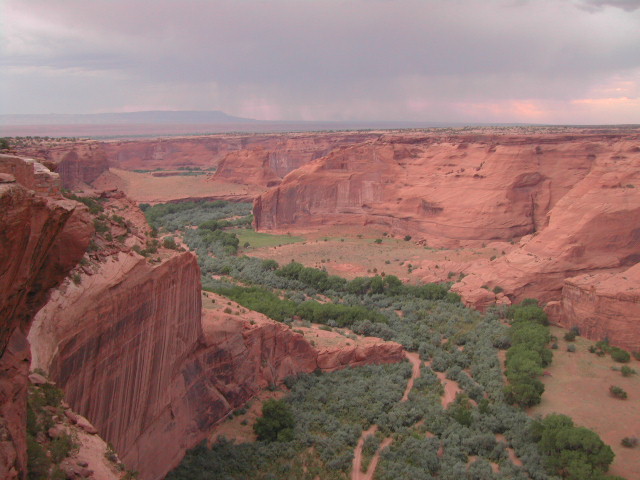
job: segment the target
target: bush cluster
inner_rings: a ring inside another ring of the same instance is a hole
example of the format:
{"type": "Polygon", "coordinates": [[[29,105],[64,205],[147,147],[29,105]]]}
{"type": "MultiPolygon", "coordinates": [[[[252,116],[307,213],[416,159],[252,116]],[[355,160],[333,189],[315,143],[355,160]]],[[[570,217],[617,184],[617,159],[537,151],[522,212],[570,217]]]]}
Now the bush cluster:
{"type": "Polygon", "coordinates": [[[544,386],[538,377],[543,373],[543,368],[551,363],[552,357],[552,351],[546,347],[551,340],[545,312],[538,305],[530,302],[525,302],[511,308],[513,321],[510,332],[511,348],[507,351],[506,360],[506,375],[510,383],[505,389],[506,400],[510,403],[526,407],[538,404],[544,391],[544,386]]]}

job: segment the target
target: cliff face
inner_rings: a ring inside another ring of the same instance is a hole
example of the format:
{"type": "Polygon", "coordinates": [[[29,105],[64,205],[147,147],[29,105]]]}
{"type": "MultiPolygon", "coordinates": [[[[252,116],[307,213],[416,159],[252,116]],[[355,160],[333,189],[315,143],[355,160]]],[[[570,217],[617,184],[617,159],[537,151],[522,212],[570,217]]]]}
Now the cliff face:
{"type": "Polygon", "coordinates": [[[278,185],[285,176],[294,170],[345,146],[377,139],[381,135],[372,133],[320,133],[316,134],[300,134],[264,137],[257,139],[250,139],[242,150],[227,154],[219,164],[214,179],[241,184],[247,184],[271,187],[278,185]]]}
{"type": "MultiPolygon", "coordinates": [[[[298,372],[310,372],[318,368],[330,370],[351,364],[398,361],[402,358],[401,345],[377,341],[356,347],[319,350],[284,325],[272,321],[253,311],[231,316],[220,310],[208,311],[201,317],[200,271],[192,253],[177,254],[155,267],[136,254],[121,252],[106,260],[97,272],[83,276],[78,286],[69,282],[55,293],[49,303],[39,312],[29,337],[34,353],[33,367],[44,368],[65,392],[65,397],[72,407],[90,420],[104,438],[114,445],[126,465],[141,472],[141,479],[160,479],[180,461],[185,451],[207,436],[212,426],[264,388],[298,372]]],[[[227,303],[219,298],[220,309],[227,303]]]]}
{"type": "Polygon", "coordinates": [[[75,202],[56,197],[43,196],[38,193],[55,194],[59,189],[59,178],[40,164],[30,159],[0,155],[0,226],[0,322],[0,478],[13,478],[26,475],[26,389],[30,355],[26,336],[33,316],[46,301],[50,289],[60,283],[81,258],[89,243],[92,230],[84,207],[75,202]]]}
{"type": "Polygon", "coordinates": [[[539,298],[543,302],[560,299],[565,279],[579,275],[607,271],[613,273],[625,270],[640,261],[640,196],[637,188],[640,184],[640,153],[636,149],[635,142],[619,141],[612,144],[595,160],[590,172],[557,202],[548,215],[548,226],[535,235],[522,238],[519,247],[505,256],[490,263],[472,268],[467,276],[454,288],[464,295],[478,289],[481,285],[500,286],[514,301],[529,297],[539,298]]]}
{"type": "Polygon", "coordinates": [[[521,138],[501,138],[499,143],[492,137],[450,138],[408,135],[386,136],[377,141],[353,146],[336,151],[289,174],[278,188],[272,189],[255,201],[256,227],[261,230],[288,230],[303,229],[325,224],[364,225],[375,224],[397,234],[437,238],[453,246],[457,241],[474,240],[509,239],[538,231],[546,226],[546,214],[565,194],[592,169],[595,152],[602,147],[588,142],[573,142],[560,138],[541,138],[535,143],[523,144],[521,138]]]}
{"type": "Polygon", "coordinates": [[[563,287],[561,300],[553,305],[550,316],[553,321],[567,328],[577,326],[583,336],[597,340],[608,338],[612,344],[633,351],[640,351],[640,263],[620,273],[604,273],[583,275],[567,279],[563,287]]]}
{"type": "Polygon", "coordinates": [[[109,169],[109,163],[103,147],[99,144],[86,143],[75,146],[69,151],[63,154],[57,163],[56,170],[59,174],[61,178],[63,187],[70,189],[83,184],[90,184],[109,169]]]}
{"type": "MultiPolygon", "coordinates": [[[[116,142],[105,142],[104,147],[111,166],[129,170],[139,169],[174,168],[185,166],[209,167],[219,165],[228,154],[245,150],[269,151],[269,166],[280,179],[293,168],[326,154],[338,146],[367,140],[379,136],[371,133],[321,133],[317,134],[279,134],[223,135],[116,142]]],[[[241,184],[243,179],[234,173],[234,165],[226,161],[221,178],[226,179],[239,178],[241,184]]],[[[259,168],[261,159],[257,158],[258,163],[253,163],[254,168],[259,168]]],[[[256,172],[252,172],[249,178],[253,178],[256,172]]]]}
{"type": "Polygon", "coordinates": [[[107,259],[99,274],[83,275],[79,285],[68,283],[38,315],[30,336],[34,351],[34,367],[48,368],[50,376],[65,392],[65,397],[75,410],[90,419],[104,438],[113,443],[125,462],[135,458],[136,452],[146,450],[151,439],[144,437],[144,433],[158,425],[158,419],[172,400],[173,385],[181,365],[193,351],[202,335],[200,320],[200,277],[195,256],[188,253],[170,258],[155,268],[149,265],[145,259],[134,254],[119,253],[107,259]]]}

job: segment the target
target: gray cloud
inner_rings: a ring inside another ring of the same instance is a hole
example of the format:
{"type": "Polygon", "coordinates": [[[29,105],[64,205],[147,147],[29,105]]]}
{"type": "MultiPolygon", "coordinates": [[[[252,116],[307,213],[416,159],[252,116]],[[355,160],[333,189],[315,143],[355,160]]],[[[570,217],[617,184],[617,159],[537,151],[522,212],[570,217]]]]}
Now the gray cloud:
{"type": "Polygon", "coordinates": [[[609,6],[619,8],[631,12],[640,9],[640,0],[582,0],[587,8],[601,8],[609,6]]]}
{"type": "MultiPolygon", "coordinates": [[[[503,115],[509,115],[508,104],[535,102],[546,108],[578,100],[617,91],[619,96],[638,96],[640,13],[633,2],[594,0],[481,1],[477,0],[326,0],[126,1],[85,1],[5,0],[1,41],[4,72],[0,79],[11,113],[35,111],[111,111],[131,108],[222,109],[232,114],[277,118],[340,119],[479,120],[461,110],[465,104],[505,105],[503,115]]],[[[631,118],[628,107],[621,119],[631,118]]]]}

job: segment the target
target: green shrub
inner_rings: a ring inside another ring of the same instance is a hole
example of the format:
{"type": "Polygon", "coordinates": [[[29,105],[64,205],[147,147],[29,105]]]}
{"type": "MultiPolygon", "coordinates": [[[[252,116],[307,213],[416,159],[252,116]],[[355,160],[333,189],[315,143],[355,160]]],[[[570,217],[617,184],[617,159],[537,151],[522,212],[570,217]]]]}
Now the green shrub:
{"type": "Polygon", "coordinates": [[[74,450],[78,449],[78,446],[73,440],[69,434],[63,433],[58,437],[52,440],[49,447],[51,459],[54,463],[58,464],[64,459],[70,456],[74,450]]]}
{"type": "Polygon", "coordinates": [[[636,370],[626,365],[623,365],[620,370],[623,377],[628,377],[635,374],[636,374],[636,370]]]}
{"type": "Polygon", "coordinates": [[[44,448],[32,437],[28,435],[27,442],[28,472],[28,480],[48,480],[51,463],[44,448]]]}
{"type": "Polygon", "coordinates": [[[175,241],[174,237],[168,236],[170,237],[165,237],[163,240],[163,244],[164,248],[175,250],[178,248],[178,247],[175,241]]]}
{"type": "Polygon", "coordinates": [[[612,386],[614,385],[610,386],[609,391],[611,394],[613,396],[620,399],[627,399],[627,393],[625,390],[618,386],[612,386]]]}
{"type": "Polygon", "coordinates": [[[575,344],[569,344],[567,347],[567,351],[573,353],[576,351],[576,347],[575,344]]]}
{"type": "Polygon", "coordinates": [[[630,354],[626,351],[617,347],[613,347],[612,349],[611,347],[611,358],[615,361],[621,363],[627,363],[629,362],[631,358],[630,354]]]}
{"type": "Polygon", "coordinates": [[[621,441],[621,445],[627,448],[634,448],[638,445],[639,441],[637,437],[624,437],[621,441]]]}
{"type": "Polygon", "coordinates": [[[103,233],[108,232],[109,228],[108,224],[104,221],[96,218],[93,222],[95,230],[98,233],[103,233]]]}
{"type": "Polygon", "coordinates": [[[608,469],[614,457],[613,451],[600,438],[596,433],[586,428],[574,426],[572,419],[564,415],[552,414],[533,424],[532,435],[537,441],[540,452],[546,456],[546,465],[550,472],[572,480],[599,480],[608,469]]]}

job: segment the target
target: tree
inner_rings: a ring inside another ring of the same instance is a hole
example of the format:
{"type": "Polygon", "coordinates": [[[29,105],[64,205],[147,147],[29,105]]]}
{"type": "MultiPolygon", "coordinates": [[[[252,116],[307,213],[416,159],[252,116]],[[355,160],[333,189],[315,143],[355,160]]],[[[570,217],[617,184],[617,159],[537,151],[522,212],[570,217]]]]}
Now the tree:
{"type": "Polygon", "coordinates": [[[540,452],[547,456],[546,464],[550,471],[564,478],[575,480],[596,480],[602,478],[602,474],[607,471],[614,457],[614,453],[609,446],[605,444],[595,432],[583,427],[576,427],[570,417],[558,414],[551,414],[533,426],[532,431],[534,438],[538,439],[538,445],[540,452]]]}
{"type": "Polygon", "coordinates": [[[270,399],[263,402],[263,416],[256,421],[253,428],[259,440],[271,442],[276,441],[291,441],[293,438],[293,429],[295,422],[292,412],[288,404],[281,400],[270,399]]]}

